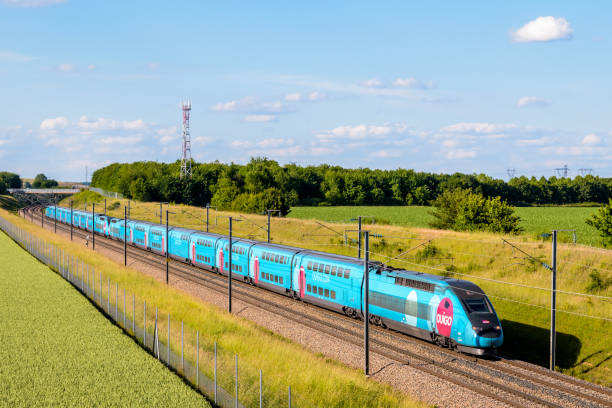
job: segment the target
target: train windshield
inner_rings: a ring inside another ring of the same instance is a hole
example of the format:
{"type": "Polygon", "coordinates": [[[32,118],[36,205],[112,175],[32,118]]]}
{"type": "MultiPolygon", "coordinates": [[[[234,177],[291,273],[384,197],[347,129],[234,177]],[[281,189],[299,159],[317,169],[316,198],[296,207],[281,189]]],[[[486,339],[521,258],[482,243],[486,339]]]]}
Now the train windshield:
{"type": "Polygon", "coordinates": [[[468,308],[469,313],[491,313],[492,311],[486,298],[484,297],[480,297],[476,298],[468,298],[462,299],[468,308]]]}
{"type": "Polygon", "coordinates": [[[465,306],[468,313],[493,313],[493,309],[489,301],[480,288],[472,283],[462,282],[462,287],[454,286],[452,289],[465,306]]]}

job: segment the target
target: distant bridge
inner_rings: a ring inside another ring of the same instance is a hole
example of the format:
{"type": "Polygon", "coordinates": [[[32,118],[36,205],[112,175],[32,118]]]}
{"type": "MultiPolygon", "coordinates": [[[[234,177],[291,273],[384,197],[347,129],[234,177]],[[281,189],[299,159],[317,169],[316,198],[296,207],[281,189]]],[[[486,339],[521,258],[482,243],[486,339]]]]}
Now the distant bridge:
{"type": "Polygon", "coordinates": [[[31,205],[38,204],[47,205],[55,203],[59,196],[73,195],[80,192],[80,189],[8,189],[8,192],[16,198],[19,201],[21,205],[31,205]]]}
{"type": "Polygon", "coordinates": [[[61,195],[63,194],[70,195],[78,193],[82,190],[79,189],[7,189],[10,194],[18,193],[29,194],[52,194],[61,195]]]}

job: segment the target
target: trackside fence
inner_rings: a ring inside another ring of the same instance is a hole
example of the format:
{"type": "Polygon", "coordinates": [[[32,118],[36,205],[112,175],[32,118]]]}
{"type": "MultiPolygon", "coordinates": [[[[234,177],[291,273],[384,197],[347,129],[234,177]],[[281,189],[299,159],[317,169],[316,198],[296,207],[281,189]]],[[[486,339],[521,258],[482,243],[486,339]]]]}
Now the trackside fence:
{"type": "MultiPolygon", "coordinates": [[[[174,318],[168,313],[158,309],[155,305],[130,293],[86,263],[58,247],[43,240],[0,217],[0,229],[31,254],[60,275],[126,333],[156,358],[186,380],[218,407],[236,407],[313,407],[309,402],[292,392],[290,387],[276,387],[276,392],[266,385],[266,378],[261,370],[255,368],[246,361],[242,364],[238,355],[217,344],[210,333],[202,333],[174,318]],[[287,391],[281,393],[279,388],[287,391]]],[[[270,380],[278,382],[278,377],[270,380]]]]}
{"type": "Polygon", "coordinates": [[[122,194],[115,192],[106,191],[106,190],[100,188],[92,187],[88,187],[89,190],[92,191],[96,192],[106,197],[119,199],[123,199],[124,198],[122,194]]]}

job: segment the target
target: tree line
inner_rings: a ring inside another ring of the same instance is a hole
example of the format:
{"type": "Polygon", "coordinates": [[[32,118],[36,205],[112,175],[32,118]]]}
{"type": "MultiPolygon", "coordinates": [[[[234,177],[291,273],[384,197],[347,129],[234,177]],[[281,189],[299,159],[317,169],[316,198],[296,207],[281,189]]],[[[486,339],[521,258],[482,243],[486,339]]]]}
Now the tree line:
{"type": "Polygon", "coordinates": [[[93,174],[92,185],[110,191],[118,192],[129,198],[145,201],[167,201],[202,206],[208,203],[219,208],[250,212],[262,212],[267,209],[277,209],[286,214],[293,205],[429,205],[445,192],[459,189],[468,190],[488,198],[498,197],[512,205],[552,205],[586,203],[606,203],[612,190],[612,179],[588,175],[571,178],[543,177],[539,178],[516,177],[507,182],[482,174],[438,174],[414,171],[409,169],[383,170],[365,168],[349,169],[324,164],[316,166],[280,165],[275,161],[264,158],[252,158],[247,165],[192,162],[193,178],[189,179],[180,179],[180,163],[137,162],[125,164],[115,163],[98,170],[93,174]]]}

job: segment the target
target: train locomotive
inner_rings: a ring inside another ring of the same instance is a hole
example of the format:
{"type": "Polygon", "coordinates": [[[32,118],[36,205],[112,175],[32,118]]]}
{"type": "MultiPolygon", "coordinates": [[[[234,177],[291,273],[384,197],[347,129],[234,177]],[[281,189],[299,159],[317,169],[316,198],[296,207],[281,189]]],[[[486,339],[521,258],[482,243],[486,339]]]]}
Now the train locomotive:
{"type": "MultiPolygon", "coordinates": [[[[364,288],[364,265],[362,259],[294,247],[239,238],[232,238],[232,264],[228,266],[229,254],[229,237],[224,235],[170,226],[166,237],[166,226],[143,221],[119,219],[72,209],[72,223],[75,227],[111,238],[122,242],[126,238],[128,244],[162,255],[168,250],[168,256],[179,261],[227,276],[230,267],[235,278],[269,290],[356,318],[363,318],[364,288]]],[[[494,355],[503,342],[503,331],[493,306],[481,288],[468,281],[388,267],[378,262],[369,262],[369,297],[370,322],[463,352],[479,356],[494,355]]],[[[71,212],[68,208],[50,206],[45,208],[45,216],[70,225],[71,212]]]]}

